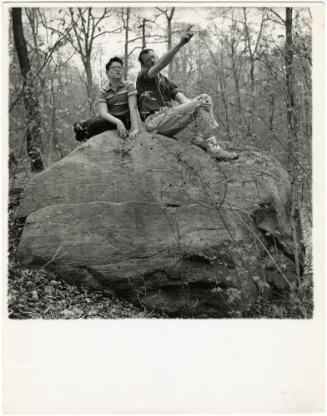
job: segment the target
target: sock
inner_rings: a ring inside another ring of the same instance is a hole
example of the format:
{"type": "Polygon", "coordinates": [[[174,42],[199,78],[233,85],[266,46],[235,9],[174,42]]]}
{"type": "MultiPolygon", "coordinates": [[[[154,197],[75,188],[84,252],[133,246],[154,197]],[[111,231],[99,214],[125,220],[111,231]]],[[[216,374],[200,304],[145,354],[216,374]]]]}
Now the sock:
{"type": "Polygon", "coordinates": [[[217,151],[221,149],[221,147],[217,144],[215,136],[213,136],[206,139],[205,140],[207,144],[210,151],[217,151]]]}

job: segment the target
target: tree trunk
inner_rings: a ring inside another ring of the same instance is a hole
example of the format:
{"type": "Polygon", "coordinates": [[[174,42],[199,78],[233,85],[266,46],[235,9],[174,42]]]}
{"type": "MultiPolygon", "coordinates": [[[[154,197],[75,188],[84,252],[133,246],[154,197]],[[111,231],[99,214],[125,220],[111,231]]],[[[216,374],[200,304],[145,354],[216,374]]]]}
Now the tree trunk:
{"type": "Polygon", "coordinates": [[[275,100],[274,96],[271,97],[270,106],[270,111],[269,124],[269,128],[272,132],[273,130],[274,113],[275,111],[275,100]]]}
{"type": "Polygon", "coordinates": [[[224,71],[224,62],[225,62],[222,50],[221,48],[220,53],[220,63],[208,44],[206,44],[213,62],[216,68],[215,74],[216,80],[215,84],[217,93],[221,94],[224,107],[225,117],[225,123],[221,122],[222,126],[224,127],[229,138],[230,138],[231,133],[229,116],[228,107],[225,91],[226,91],[226,79],[224,71]],[[220,91],[219,89],[220,86],[220,91]]]}
{"type": "Polygon", "coordinates": [[[296,126],[296,119],[294,109],[294,96],[293,63],[292,17],[292,8],[287,7],[285,24],[286,28],[285,62],[286,72],[286,93],[287,115],[288,147],[289,168],[291,179],[291,205],[290,220],[293,238],[296,273],[300,281],[299,243],[298,238],[298,217],[299,211],[298,198],[298,194],[297,190],[298,186],[297,180],[298,176],[298,165],[297,161],[298,149],[296,126]]]}
{"type": "Polygon", "coordinates": [[[261,23],[259,31],[255,42],[255,46],[251,48],[251,34],[250,36],[251,29],[247,21],[247,12],[245,6],[243,9],[244,24],[245,38],[246,49],[247,47],[249,54],[250,67],[249,74],[250,80],[251,100],[251,112],[249,116],[249,129],[248,134],[251,135],[254,129],[253,127],[254,123],[254,115],[256,107],[256,100],[255,95],[256,91],[255,78],[255,61],[257,57],[257,53],[260,40],[262,36],[263,29],[265,20],[263,13],[261,19],[261,23]]]}
{"type": "Polygon", "coordinates": [[[124,80],[127,80],[128,72],[128,61],[129,55],[128,51],[129,33],[129,24],[130,12],[130,8],[127,8],[126,11],[126,20],[124,25],[125,31],[125,39],[124,58],[124,80]]]}
{"type": "Polygon", "coordinates": [[[231,43],[231,59],[233,74],[234,82],[236,91],[237,105],[239,115],[243,114],[242,113],[242,109],[241,98],[239,82],[239,75],[237,69],[236,56],[235,45],[234,47],[235,40],[233,39],[231,43]]]}
{"type": "Polygon", "coordinates": [[[33,43],[33,51],[35,55],[36,66],[37,70],[39,70],[41,66],[41,59],[39,46],[38,37],[38,30],[39,24],[37,16],[37,9],[32,8],[30,9],[25,9],[25,12],[30,24],[31,29],[32,33],[33,43]]]}
{"type": "Polygon", "coordinates": [[[67,39],[80,56],[86,73],[86,80],[85,82],[90,111],[90,114],[94,114],[94,106],[95,94],[93,80],[91,61],[94,40],[108,31],[104,31],[96,34],[96,29],[99,28],[99,23],[108,16],[108,11],[105,7],[102,14],[99,18],[94,16],[92,7],[83,8],[79,7],[75,8],[69,8],[70,21],[64,30],[60,32],[65,39],[67,39]]]}
{"type": "MultiPolygon", "coordinates": [[[[172,20],[174,15],[175,9],[174,7],[173,7],[169,16],[167,15],[169,14],[166,15],[167,19],[167,48],[169,51],[172,47],[172,20]]],[[[173,71],[173,60],[171,60],[168,67],[168,78],[171,78],[173,71]]]]}
{"type": "Polygon", "coordinates": [[[255,91],[255,87],[254,70],[254,61],[253,57],[251,57],[250,72],[250,79],[251,91],[252,97],[254,97],[255,91]]]}
{"type": "Polygon", "coordinates": [[[64,156],[60,143],[58,139],[57,130],[57,105],[55,97],[55,92],[54,79],[55,78],[51,77],[51,96],[50,100],[51,104],[51,129],[52,137],[51,144],[49,147],[50,159],[53,155],[55,161],[57,161],[64,157],[64,156]]]}
{"type": "Polygon", "coordinates": [[[92,56],[88,55],[86,56],[85,57],[84,65],[86,76],[86,87],[89,105],[91,115],[92,114],[94,113],[93,103],[94,105],[94,95],[93,76],[91,64],[91,57],[92,56]]]}
{"type": "Polygon", "coordinates": [[[288,140],[288,144],[289,164],[291,165],[294,158],[294,144],[295,135],[294,110],[294,100],[293,77],[293,52],[292,29],[292,8],[286,8],[286,19],[285,23],[286,27],[285,63],[286,81],[286,94],[287,116],[288,140]]]}
{"type": "Polygon", "coordinates": [[[143,17],[142,24],[142,49],[146,48],[146,21],[148,21],[144,18],[143,17]]]}
{"type": "Polygon", "coordinates": [[[226,121],[226,131],[228,135],[229,139],[230,137],[231,132],[229,116],[228,105],[226,97],[226,87],[227,89],[226,78],[224,68],[224,63],[225,61],[222,50],[220,53],[220,60],[221,64],[220,66],[220,70],[218,69],[217,73],[218,75],[221,93],[224,106],[225,117],[226,121]]]}
{"type": "Polygon", "coordinates": [[[22,25],[22,8],[12,8],[12,22],[14,42],[18,58],[21,74],[23,78],[23,99],[26,116],[26,138],[27,152],[31,161],[31,170],[35,172],[44,170],[45,166],[40,152],[41,138],[41,120],[38,101],[33,86],[33,81],[27,47],[22,25]]]}

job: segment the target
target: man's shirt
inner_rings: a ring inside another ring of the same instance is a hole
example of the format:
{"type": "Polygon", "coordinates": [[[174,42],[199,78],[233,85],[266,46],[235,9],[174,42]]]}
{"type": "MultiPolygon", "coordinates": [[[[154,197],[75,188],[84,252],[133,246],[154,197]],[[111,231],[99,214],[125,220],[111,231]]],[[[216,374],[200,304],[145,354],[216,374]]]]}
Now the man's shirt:
{"type": "Polygon", "coordinates": [[[102,103],[106,103],[108,111],[111,115],[116,116],[120,116],[129,113],[128,97],[133,95],[137,95],[137,91],[133,83],[126,81],[122,81],[115,92],[111,85],[109,81],[105,88],[101,88],[97,100],[97,104],[102,103]]]}
{"type": "Polygon", "coordinates": [[[159,111],[161,107],[171,106],[171,100],[175,98],[176,94],[180,91],[176,84],[160,73],[153,78],[149,78],[148,73],[149,68],[141,70],[137,78],[136,86],[138,93],[138,106],[142,121],[149,115],[159,111]]]}

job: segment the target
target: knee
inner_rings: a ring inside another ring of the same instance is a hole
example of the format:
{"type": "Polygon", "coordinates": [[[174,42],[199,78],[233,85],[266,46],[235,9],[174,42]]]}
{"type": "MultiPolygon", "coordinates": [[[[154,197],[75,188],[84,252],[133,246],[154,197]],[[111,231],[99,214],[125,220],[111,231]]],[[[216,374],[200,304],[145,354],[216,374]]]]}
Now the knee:
{"type": "Polygon", "coordinates": [[[145,130],[151,132],[155,130],[155,126],[153,122],[152,121],[151,117],[148,117],[144,122],[144,124],[145,130]]]}

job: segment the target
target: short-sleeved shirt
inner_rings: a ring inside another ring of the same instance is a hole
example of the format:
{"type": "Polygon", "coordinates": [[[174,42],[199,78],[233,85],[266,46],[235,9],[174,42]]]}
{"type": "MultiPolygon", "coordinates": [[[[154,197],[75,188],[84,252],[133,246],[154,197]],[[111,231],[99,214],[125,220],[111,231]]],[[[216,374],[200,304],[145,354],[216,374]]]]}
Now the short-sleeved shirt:
{"type": "Polygon", "coordinates": [[[122,81],[116,90],[114,90],[109,82],[105,87],[100,90],[97,101],[97,105],[100,103],[106,103],[107,105],[108,112],[114,116],[121,116],[129,113],[128,97],[133,95],[137,95],[137,91],[133,83],[129,81],[122,81]]]}
{"type": "Polygon", "coordinates": [[[138,75],[136,83],[136,87],[138,92],[138,106],[142,120],[143,120],[149,115],[159,111],[161,107],[171,106],[171,100],[175,98],[176,94],[181,91],[176,84],[160,73],[153,78],[149,78],[148,73],[148,68],[142,70],[138,75]]]}

